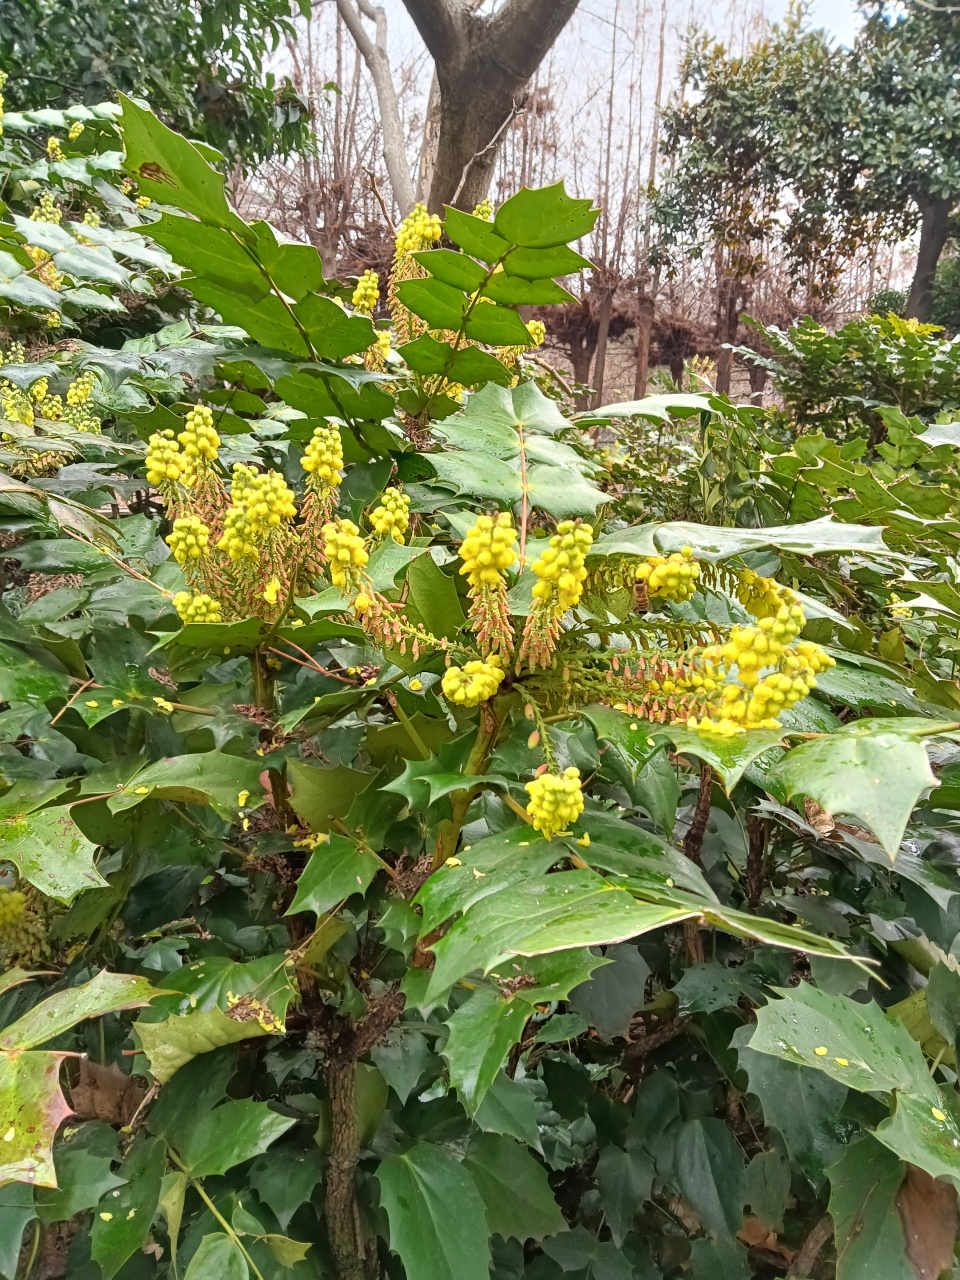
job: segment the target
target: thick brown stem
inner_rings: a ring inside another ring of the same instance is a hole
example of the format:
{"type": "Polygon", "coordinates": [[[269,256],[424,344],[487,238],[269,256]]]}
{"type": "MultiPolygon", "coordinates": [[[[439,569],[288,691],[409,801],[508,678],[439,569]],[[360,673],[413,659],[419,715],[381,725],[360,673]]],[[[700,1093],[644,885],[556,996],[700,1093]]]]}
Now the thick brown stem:
{"type": "Polygon", "coordinates": [[[357,1125],[356,1064],[354,1059],[345,1060],[341,1058],[329,1064],[325,1075],[329,1097],[331,1129],[326,1174],[325,1216],[330,1245],[341,1280],[367,1280],[364,1246],[358,1231],[354,1180],[359,1157],[359,1142],[357,1125]]]}
{"type": "Polygon", "coordinates": [[[607,287],[604,292],[600,305],[595,367],[594,371],[593,382],[595,388],[594,407],[600,407],[603,401],[606,355],[613,300],[613,292],[611,288],[607,287]]]}
{"type": "Polygon", "coordinates": [[[917,194],[915,198],[921,213],[921,233],[916,267],[906,307],[906,317],[925,321],[929,319],[933,298],[933,287],[937,264],[949,234],[951,201],[943,198],[917,194]]]}
{"type": "Polygon", "coordinates": [[[761,900],[764,884],[764,867],[767,836],[767,823],[757,816],[751,816],[748,820],[748,849],[745,882],[748,909],[755,912],[761,900]]]}
{"type": "Polygon", "coordinates": [[[250,662],[253,679],[254,691],[254,702],[257,707],[268,710],[274,710],[274,684],[270,671],[266,664],[266,654],[259,648],[255,648],[250,656],[250,662]]]}
{"type": "Polygon", "coordinates": [[[701,852],[707,823],[709,818],[713,775],[711,766],[702,761],[698,797],[693,819],[684,840],[684,852],[687,857],[701,867],[703,866],[701,852]]]}

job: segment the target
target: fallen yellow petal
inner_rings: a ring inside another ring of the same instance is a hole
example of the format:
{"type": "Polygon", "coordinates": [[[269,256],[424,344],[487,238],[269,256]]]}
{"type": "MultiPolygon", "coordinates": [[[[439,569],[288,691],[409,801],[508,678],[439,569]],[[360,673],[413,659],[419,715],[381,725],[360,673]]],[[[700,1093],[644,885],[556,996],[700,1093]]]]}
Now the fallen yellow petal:
{"type": "Polygon", "coordinates": [[[814,1051],[817,1056],[825,1056],[829,1053],[827,1047],[821,1046],[820,1047],[816,1047],[814,1051]]]}

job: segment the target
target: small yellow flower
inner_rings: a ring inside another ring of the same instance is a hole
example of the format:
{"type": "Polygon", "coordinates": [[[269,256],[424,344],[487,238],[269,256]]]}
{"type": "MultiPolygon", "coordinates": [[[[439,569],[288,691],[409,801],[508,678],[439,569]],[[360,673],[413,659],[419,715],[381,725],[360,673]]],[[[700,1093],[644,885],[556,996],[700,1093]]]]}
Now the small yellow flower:
{"type": "Polygon", "coordinates": [[[248,818],[244,818],[242,824],[242,829],[248,832],[250,823],[248,818]]]}
{"type": "Polygon", "coordinates": [[[412,691],[417,692],[421,691],[423,687],[422,682],[418,679],[414,679],[409,682],[409,689],[412,691]]]}
{"type": "Polygon", "coordinates": [[[238,798],[238,807],[243,808],[250,795],[250,791],[246,789],[239,791],[238,798]]]}
{"type": "Polygon", "coordinates": [[[587,848],[590,846],[590,838],[589,833],[585,833],[579,840],[578,838],[577,844],[582,847],[587,848]]]}

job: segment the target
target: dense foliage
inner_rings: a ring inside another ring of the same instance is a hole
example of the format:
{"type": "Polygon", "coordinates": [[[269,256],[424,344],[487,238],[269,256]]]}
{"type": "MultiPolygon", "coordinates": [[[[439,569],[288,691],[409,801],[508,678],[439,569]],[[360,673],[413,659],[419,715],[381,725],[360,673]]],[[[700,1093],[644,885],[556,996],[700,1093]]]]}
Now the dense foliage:
{"type": "Polygon", "coordinates": [[[203,152],[126,99],[118,127],[111,110],[16,116],[0,241],[3,599],[0,615],[0,949],[0,1275],[15,1277],[392,1277],[414,1280],[632,1280],[834,1274],[844,1280],[951,1273],[960,1159],[957,811],[960,806],[956,450],[952,348],[923,329],[869,322],[870,349],[812,334],[780,335],[786,412],[773,415],[710,395],[666,395],[575,414],[548,368],[525,357],[543,335],[517,308],[562,301],[597,212],[558,186],[516,193],[496,211],[413,213],[400,228],[390,280],[326,281],[316,251],[238,217],[203,152]],[[879,375],[882,352],[915,341],[943,379],[907,366],[879,375]],[[665,439],[681,464],[662,471],[665,439]]]}

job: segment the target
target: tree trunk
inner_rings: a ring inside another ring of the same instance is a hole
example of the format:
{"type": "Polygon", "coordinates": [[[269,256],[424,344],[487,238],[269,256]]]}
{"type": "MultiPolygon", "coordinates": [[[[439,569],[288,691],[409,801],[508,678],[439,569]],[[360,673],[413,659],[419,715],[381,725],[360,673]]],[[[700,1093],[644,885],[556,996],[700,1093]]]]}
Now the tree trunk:
{"type": "Polygon", "coordinates": [[[605,375],[606,356],[613,299],[613,290],[608,287],[604,292],[599,311],[595,369],[593,377],[593,382],[595,387],[594,408],[602,406],[605,375]]]}
{"type": "Polygon", "coordinates": [[[579,0],[509,0],[490,16],[479,17],[463,0],[403,0],[406,7],[433,58],[440,87],[441,100],[439,140],[428,202],[429,211],[439,213],[445,203],[469,211],[486,196],[502,138],[513,119],[524,109],[528,82],[576,9],[579,0]]]}
{"type": "Polygon", "coordinates": [[[739,282],[728,276],[724,276],[721,280],[718,302],[718,338],[720,347],[718,359],[716,389],[719,394],[729,394],[731,385],[733,362],[733,352],[725,345],[735,341],[738,324],[738,302],[740,289],[739,282]]]}
{"type": "Polygon", "coordinates": [[[767,369],[760,365],[752,364],[749,370],[749,381],[751,392],[751,403],[759,407],[763,405],[763,395],[768,373],[767,369]]]}
{"type": "Polygon", "coordinates": [[[637,335],[637,355],[634,392],[634,399],[640,399],[646,395],[649,372],[649,354],[655,310],[654,300],[647,295],[645,288],[641,286],[639,297],[639,315],[637,335]]]}
{"type": "Polygon", "coordinates": [[[363,1243],[360,1237],[354,1182],[359,1156],[359,1142],[357,1126],[356,1063],[351,1059],[330,1062],[325,1074],[329,1095],[331,1131],[326,1172],[325,1217],[330,1245],[341,1280],[366,1280],[366,1272],[363,1243]]]}
{"type": "Polygon", "coordinates": [[[952,200],[920,194],[915,199],[921,213],[921,232],[917,263],[906,307],[906,317],[926,321],[929,317],[932,308],[934,278],[939,259],[949,234],[950,226],[949,222],[952,200]]]}

